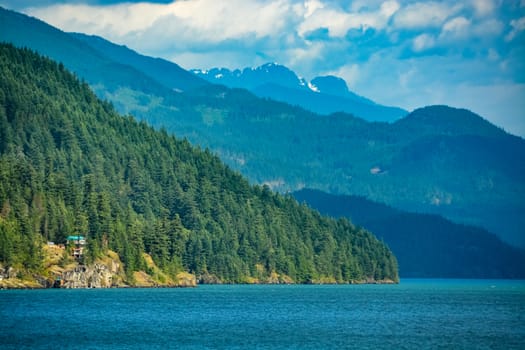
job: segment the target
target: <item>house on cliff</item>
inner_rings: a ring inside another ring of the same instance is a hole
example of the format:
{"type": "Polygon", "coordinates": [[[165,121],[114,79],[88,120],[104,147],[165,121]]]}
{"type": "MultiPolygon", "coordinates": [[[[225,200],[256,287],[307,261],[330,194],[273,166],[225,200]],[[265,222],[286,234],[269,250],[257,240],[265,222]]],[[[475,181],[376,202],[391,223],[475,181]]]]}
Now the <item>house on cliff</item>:
{"type": "Polygon", "coordinates": [[[71,254],[74,258],[78,260],[82,257],[84,252],[84,248],[86,244],[86,240],[85,236],[79,235],[71,235],[67,237],[67,243],[71,250],[71,254]]]}

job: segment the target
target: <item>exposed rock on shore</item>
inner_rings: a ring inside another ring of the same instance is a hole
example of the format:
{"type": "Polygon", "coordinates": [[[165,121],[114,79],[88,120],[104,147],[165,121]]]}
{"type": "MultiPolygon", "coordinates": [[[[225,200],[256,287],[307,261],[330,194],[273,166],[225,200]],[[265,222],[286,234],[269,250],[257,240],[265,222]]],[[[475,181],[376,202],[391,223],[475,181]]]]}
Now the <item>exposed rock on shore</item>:
{"type": "Polygon", "coordinates": [[[123,287],[194,287],[198,284],[196,278],[192,273],[180,272],[173,278],[162,272],[154,263],[149,255],[144,254],[144,258],[148,268],[148,273],[141,271],[135,272],[131,278],[126,276],[123,265],[118,254],[108,249],[104,256],[97,258],[95,262],[87,264],[81,264],[69,257],[64,247],[54,246],[44,246],[43,271],[38,274],[26,274],[22,266],[0,266],[0,289],[15,289],[58,288],[100,288],[123,287]]]}
{"type": "Polygon", "coordinates": [[[114,273],[105,265],[96,263],[91,266],[80,265],[75,267],[73,270],[64,271],[62,274],[60,286],[62,288],[105,288],[113,286],[113,277],[114,273]]]}

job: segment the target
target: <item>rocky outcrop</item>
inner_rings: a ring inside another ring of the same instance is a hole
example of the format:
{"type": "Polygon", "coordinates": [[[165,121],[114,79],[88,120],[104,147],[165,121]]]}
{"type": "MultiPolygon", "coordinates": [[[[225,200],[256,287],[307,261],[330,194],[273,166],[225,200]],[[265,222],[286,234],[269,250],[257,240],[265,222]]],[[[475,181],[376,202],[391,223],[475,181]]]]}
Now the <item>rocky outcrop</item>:
{"type": "Polygon", "coordinates": [[[124,267],[117,253],[108,251],[93,263],[87,264],[80,264],[70,258],[62,262],[64,248],[46,247],[44,260],[45,268],[44,272],[40,274],[31,274],[22,269],[0,264],[0,289],[59,288],[100,288],[123,287],[197,287],[197,280],[195,275],[185,272],[180,272],[173,276],[169,276],[157,267],[149,255],[143,254],[148,268],[148,274],[144,271],[136,271],[131,279],[125,274],[124,267]],[[56,258],[51,258],[52,254],[56,258]]]}
{"type": "Polygon", "coordinates": [[[12,267],[3,267],[1,264],[0,267],[0,280],[16,278],[17,277],[17,273],[15,269],[12,267]]]}
{"type": "Polygon", "coordinates": [[[33,276],[27,274],[23,274],[17,269],[11,266],[4,266],[0,264],[0,289],[29,289],[42,288],[47,285],[47,281],[41,281],[33,276]]]}
{"type": "Polygon", "coordinates": [[[122,265],[117,254],[113,252],[108,252],[107,256],[103,257],[92,264],[86,265],[75,265],[62,271],[58,277],[54,287],[65,288],[104,288],[115,287],[124,285],[122,277],[123,273],[122,265]]]}
{"type": "Polygon", "coordinates": [[[217,276],[210,274],[206,273],[199,276],[197,280],[198,284],[222,284],[222,282],[217,276]]]}
{"type": "Polygon", "coordinates": [[[112,271],[112,269],[105,264],[95,263],[89,266],[83,265],[76,266],[74,269],[65,271],[62,273],[60,285],[61,288],[108,288],[114,286],[113,277],[117,271],[112,271]]]}
{"type": "Polygon", "coordinates": [[[74,262],[62,267],[54,265],[48,267],[49,274],[54,275],[54,283],[53,287],[58,288],[105,288],[126,286],[123,265],[118,254],[109,249],[104,255],[100,257],[93,263],[87,265],[74,262]]]}
{"type": "Polygon", "coordinates": [[[195,275],[185,272],[181,272],[177,274],[176,278],[176,282],[178,287],[196,287],[197,285],[197,280],[195,276],[195,275]]]}

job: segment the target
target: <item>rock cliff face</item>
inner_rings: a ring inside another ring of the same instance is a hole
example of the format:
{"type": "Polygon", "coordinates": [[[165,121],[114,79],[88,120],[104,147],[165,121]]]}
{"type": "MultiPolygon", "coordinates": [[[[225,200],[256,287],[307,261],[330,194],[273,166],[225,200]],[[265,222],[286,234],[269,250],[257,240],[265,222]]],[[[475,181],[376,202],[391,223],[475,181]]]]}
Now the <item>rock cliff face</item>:
{"type": "Polygon", "coordinates": [[[33,276],[25,276],[19,272],[16,268],[9,266],[4,266],[0,264],[0,289],[28,289],[41,288],[44,286],[50,287],[45,280],[39,280],[33,276]]]}
{"type": "Polygon", "coordinates": [[[59,286],[61,288],[107,288],[119,285],[118,279],[114,278],[119,271],[119,263],[112,262],[111,266],[99,263],[95,263],[89,266],[84,265],[80,265],[71,270],[63,271],[59,286]]]}
{"type": "Polygon", "coordinates": [[[148,273],[141,271],[134,272],[134,278],[130,278],[125,274],[124,266],[117,253],[109,250],[102,256],[98,258],[92,263],[84,265],[75,261],[69,256],[64,263],[65,247],[45,245],[44,250],[44,271],[40,274],[29,274],[19,266],[14,267],[0,265],[0,289],[52,288],[100,288],[123,287],[197,287],[197,280],[195,275],[185,272],[181,272],[171,277],[167,275],[158,268],[149,255],[144,254],[144,259],[148,268],[148,273]]]}
{"type": "Polygon", "coordinates": [[[17,276],[16,270],[14,268],[10,267],[4,267],[0,265],[0,280],[12,278],[16,278],[17,276]]]}

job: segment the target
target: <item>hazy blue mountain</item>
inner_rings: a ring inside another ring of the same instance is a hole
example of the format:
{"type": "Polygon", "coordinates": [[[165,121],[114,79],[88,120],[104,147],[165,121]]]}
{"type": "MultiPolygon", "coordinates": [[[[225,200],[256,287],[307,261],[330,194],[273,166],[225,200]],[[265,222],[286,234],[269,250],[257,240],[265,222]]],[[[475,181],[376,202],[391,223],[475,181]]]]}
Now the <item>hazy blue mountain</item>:
{"type": "Polygon", "coordinates": [[[472,226],[457,224],[436,215],[413,213],[398,210],[386,205],[370,201],[362,197],[333,195],[319,191],[305,189],[292,194],[298,201],[304,202],[324,215],[350,218],[353,223],[372,231],[390,247],[398,259],[401,278],[525,278],[525,251],[513,247],[503,242],[495,235],[483,229],[472,226]]]}
{"type": "Polygon", "coordinates": [[[0,40],[12,43],[18,46],[32,48],[40,53],[66,65],[68,69],[72,71],[92,85],[99,94],[103,91],[114,91],[120,87],[141,91],[157,95],[165,95],[168,89],[157,81],[152,79],[142,72],[130,66],[111,59],[102,52],[94,49],[72,36],[37,19],[12,11],[0,8],[0,40]]]}
{"type": "Polygon", "coordinates": [[[372,101],[359,96],[349,91],[346,82],[341,78],[333,76],[322,76],[314,78],[311,82],[311,85],[314,90],[320,92],[324,94],[343,97],[350,97],[355,99],[360,100],[365,103],[373,104],[372,101]]]}
{"type": "Polygon", "coordinates": [[[70,33],[73,37],[80,40],[112,60],[132,67],[154,79],[169,88],[178,91],[183,91],[203,86],[209,83],[192,74],[174,63],[160,58],[154,58],[142,55],[124,46],[116,45],[98,36],[90,36],[79,33],[70,33]]]}
{"type": "MultiPolygon", "coordinates": [[[[267,184],[274,189],[285,192],[307,187],[332,193],[358,195],[406,210],[439,214],[458,222],[480,226],[498,235],[508,242],[525,247],[525,161],[525,140],[507,133],[470,111],[442,106],[431,106],[416,110],[394,123],[368,122],[347,113],[336,113],[325,116],[277,101],[259,98],[248,90],[208,84],[178,93],[142,71],[132,58],[122,59],[130,65],[113,61],[105,54],[73,36],[53,28],[40,21],[10,11],[0,10],[0,39],[35,49],[41,53],[60,61],[92,86],[99,96],[110,101],[120,112],[133,115],[157,127],[164,127],[170,132],[204,148],[209,148],[231,167],[243,173],[254,183],[267,184]]],[[[290,86],[301,80],[281,67],[290,86]]],[[[328,84],[332,93],[343,93],[342,84],[328,84]]],[[[132,51],[120,50],[135,56],[132,51]]],[[[321,78],[321,87],[326,89],[321,78]]]]}
{"type": "Polygon", "coordinates": [[[326,115],[337,112],[346,112],[370,121],[383,121],[390,122],[405,116],[408,112],[400,108],[383,106],[375,103],[350,91],[343,79],[333,76],[316,77],[310,82],[298,77],[294,72],[284,66],[273,63],[268,63],[256,68],[246,68],[242,70],[237,69],[232,71],[225,68],[215,68],[208,70],[191,70],[194,74],[212,83],[219,84],[234,88],[245,88],[260,97],[269,98],[301,107],[312,112],[326,115]]]}

